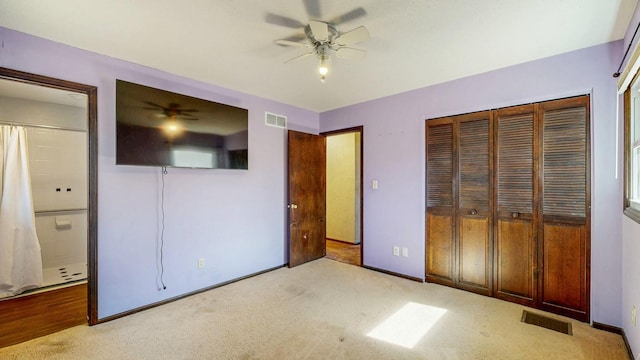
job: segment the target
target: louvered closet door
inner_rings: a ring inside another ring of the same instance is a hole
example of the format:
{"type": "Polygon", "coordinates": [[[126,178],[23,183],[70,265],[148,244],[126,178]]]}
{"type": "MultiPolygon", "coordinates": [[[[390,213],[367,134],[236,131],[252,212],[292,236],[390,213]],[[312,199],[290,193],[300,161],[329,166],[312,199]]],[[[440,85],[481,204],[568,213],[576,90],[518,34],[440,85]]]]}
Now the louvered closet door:
{"type": "Polygon", "coordinates": [[[426,229],[426,277],[429,282],[434,282],[452,286],[454,282],[454,217],[455,213],[453,183],[454,174],[453,123],[451,117],[426,121],[426,219],[425,223],[426,229]]]}
{"type": "Polygon", "coordinates": [[[536,261],[536,214],[534,210],[536,194],[537,196],[534,157],[534,150],[537,146],[537,134],[534,105],[525,105],[498,110],[494,112],[495,156],[495,183],[494,187],[496,195],[495,228],[495,266],[495,297],[530,306],[534,306],[536,287],[535,279],[536,261]]]}
{"type": "Polygon", "coordinates": [[[590,260],[589,237],[590,220],[589,133],[589,96],[540,103],[540,120],[542,151],[541,155],[542,191],[542,220],[539,238],[540,261],[542,268],[542,279],[539,283],[540,299],[540,307],[546,310],[565,315],[584,321],[589,321],[589,265],[590,260]]]}
{"type": "Polygon", "coordinates": [[[457,185],[457,212],[456,216],[457,232],[457,249],[458,271],[457,286],[472,291],[488,295],[492,293],[491,253],[492,249],[492,209],[491,205],[492,183],[492,133],[491,112],[486,112],[457,116],[457,152],[458,158],[457,185]]]}

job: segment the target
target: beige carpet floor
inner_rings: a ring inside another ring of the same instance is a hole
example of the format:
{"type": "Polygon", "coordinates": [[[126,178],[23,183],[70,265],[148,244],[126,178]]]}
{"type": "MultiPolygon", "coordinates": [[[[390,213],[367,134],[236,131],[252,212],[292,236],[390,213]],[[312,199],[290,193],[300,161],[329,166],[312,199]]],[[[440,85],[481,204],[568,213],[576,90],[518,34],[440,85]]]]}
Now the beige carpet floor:
{"type": "Polygon", "coordinates": [[[592,328],[587,324],[555,316],[573,323],[573,336],[520,322],[523,306],[433,284],[423,284],[326,259],[321,259],[292,269],[283,268],[93,327],[80,326],[0,350],[1,359],[368,359],[627,359],[626,350],[620,336],[592,328]]]}

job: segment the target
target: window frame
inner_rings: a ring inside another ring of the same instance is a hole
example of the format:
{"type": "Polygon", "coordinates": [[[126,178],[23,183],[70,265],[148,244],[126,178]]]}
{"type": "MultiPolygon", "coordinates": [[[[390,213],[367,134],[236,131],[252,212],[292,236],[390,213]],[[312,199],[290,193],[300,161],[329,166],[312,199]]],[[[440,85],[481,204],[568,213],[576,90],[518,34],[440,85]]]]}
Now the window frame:
{"type": "MultiPolygon", "coordinates": [[[[623,211],[626,216],[640,224],[640,201],[632,199],[633,194],[632,181],[633,171],[640,172],[640,156],[637,157],[635,168],[633,162],[631,136],[632,129],[640,127],[632,123],[635,120],[640,122],[640,116],[636,116],[637,120],[633,118],[634,111],[640,112],[640,106],[636,109],[632,108],[633,104],[632,91],[636,83],[640,83],[640,70],[634,76],[624,92],[624,151],[624,192],[623,211]]],[[[640,185],[637,191],[640,198],[640,185]]],[[[640,133],[635,136],[640,138],[640,133]]]]}

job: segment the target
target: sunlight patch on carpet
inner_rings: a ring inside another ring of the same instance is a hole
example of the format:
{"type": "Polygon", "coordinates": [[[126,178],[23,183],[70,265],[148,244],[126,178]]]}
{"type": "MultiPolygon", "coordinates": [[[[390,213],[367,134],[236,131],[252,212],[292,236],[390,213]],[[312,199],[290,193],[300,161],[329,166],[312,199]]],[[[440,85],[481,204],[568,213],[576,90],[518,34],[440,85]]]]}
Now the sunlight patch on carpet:
{"type": "Polygon", "coordinates": [[[367,336],[383,341],[407,348],[413,348],[418,342],[447,311],[446,309],[410,302],[388,318],[367,334],[367,336]]]}

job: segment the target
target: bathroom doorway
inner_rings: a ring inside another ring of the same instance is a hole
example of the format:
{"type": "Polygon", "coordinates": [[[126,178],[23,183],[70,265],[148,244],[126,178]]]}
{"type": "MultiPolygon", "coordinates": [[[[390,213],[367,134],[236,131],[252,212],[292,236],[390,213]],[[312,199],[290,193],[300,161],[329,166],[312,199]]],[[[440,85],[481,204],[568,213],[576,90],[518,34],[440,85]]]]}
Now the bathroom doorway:
{"type": "Polygon", "coordinates": [[[362,267],[363,254],[362,218],[362,126],[324,133],[323,134],[326,138],[326,257],[342,262],[362,267]]]}
{"type": "Polygon", "coordinates": [[[27,146],[35,227],[40,248],[42,267],[42,280],[37,286],[27,285],[14,291],[5,283],[5,294],[0,300],[0,348],[77,325],[97,323],[97,213],[97,91],[95,87],[8,69],[0,67],[0,102],[3,110],[0,114],[0,124],[6,131],[24,131],[27,146]]]}

